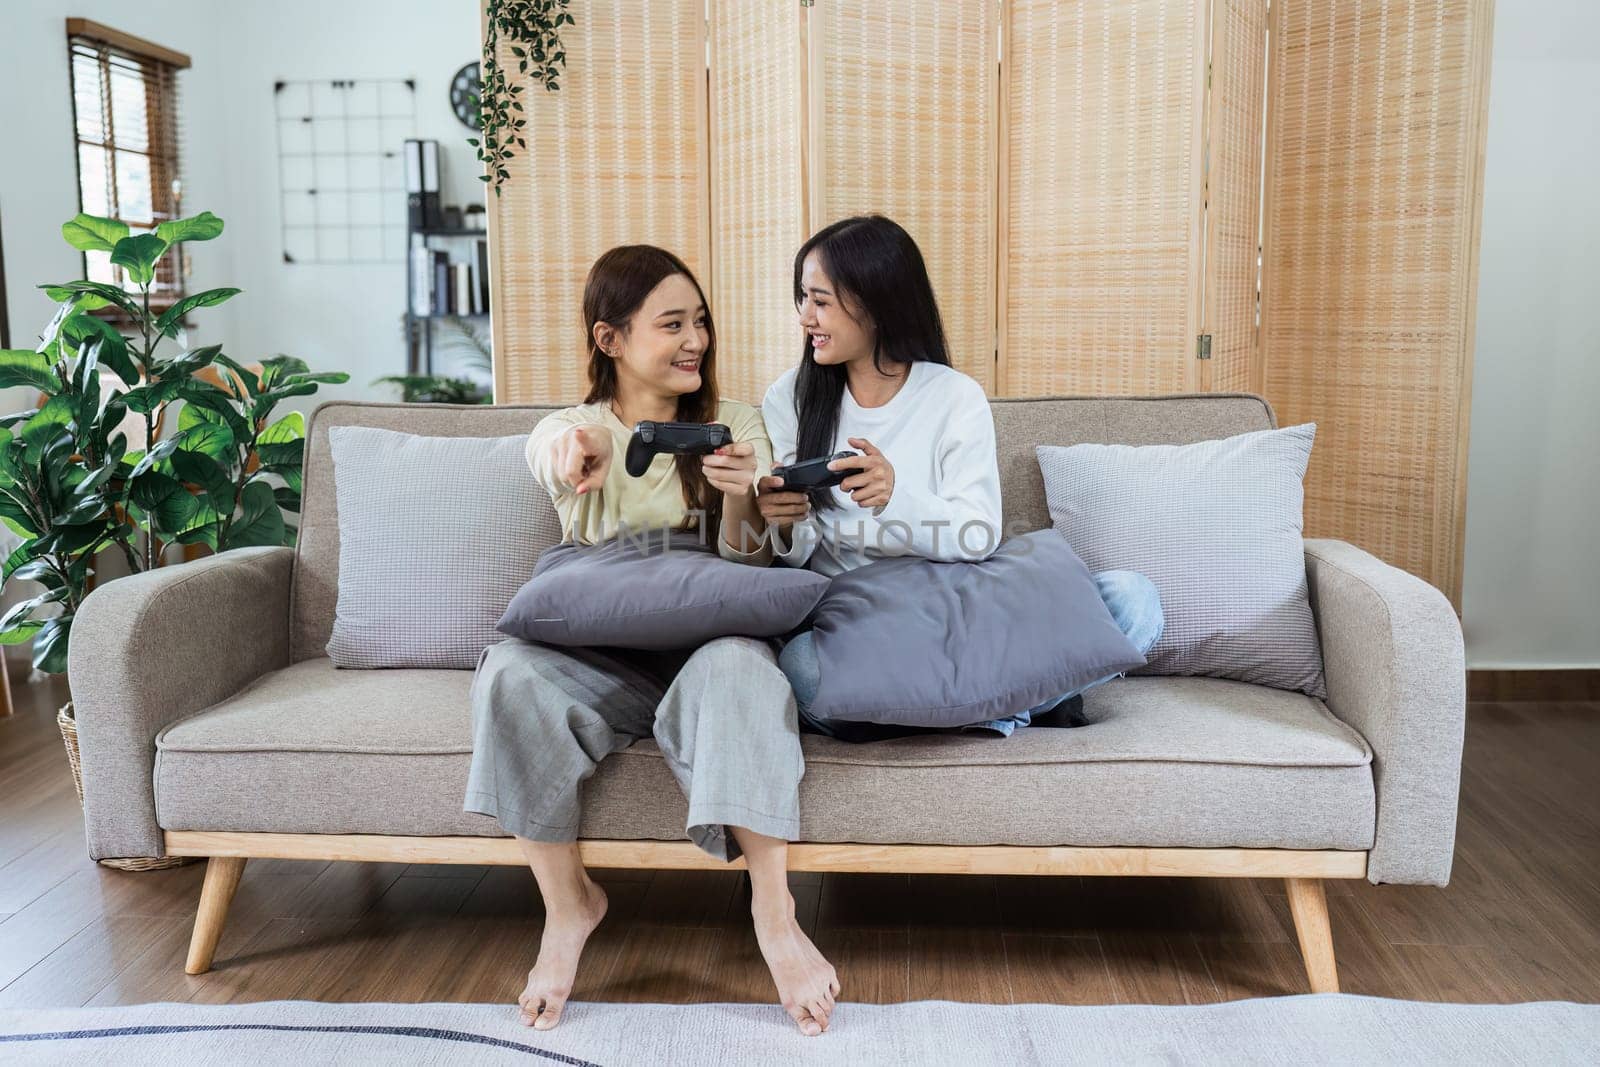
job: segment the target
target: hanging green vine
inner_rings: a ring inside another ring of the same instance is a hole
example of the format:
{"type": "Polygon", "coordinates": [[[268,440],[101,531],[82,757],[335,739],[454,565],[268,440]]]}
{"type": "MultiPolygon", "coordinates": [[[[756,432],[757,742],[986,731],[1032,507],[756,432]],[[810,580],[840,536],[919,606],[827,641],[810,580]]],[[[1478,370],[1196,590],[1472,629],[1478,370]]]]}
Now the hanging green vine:
{"type": "Polygon", "coordinates": [[[558,91],[558,68],[564,68],[566,58],[559,36],[561,26],[575,24],[567,9],[569,0],[487,0],[486,19],[487,23],[481,71],[480,138],[467,139],[487,168],[480,180],[491,183],[497,196],[510,176],[506,166],[516,148],[527,149],[522,132],[526,124],[523,105],[517,98],[524,85],[511,82],[500,62],[499,45],[503,34],[518,65],[518,74],[543,83],[547,91],[558,91]]]}

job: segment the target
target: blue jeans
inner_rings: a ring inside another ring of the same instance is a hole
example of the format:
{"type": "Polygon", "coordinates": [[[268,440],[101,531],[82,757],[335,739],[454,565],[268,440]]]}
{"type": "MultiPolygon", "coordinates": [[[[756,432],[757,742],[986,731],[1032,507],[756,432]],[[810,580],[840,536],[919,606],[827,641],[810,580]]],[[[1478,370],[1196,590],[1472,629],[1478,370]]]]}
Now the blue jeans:
{"type": "MultiPolygon", "coordinates": [[[[820,669],[811,631],[807,630],[786,642],[777,661],[793,687],[802,728],[842,740],[869,740],[925,732],[923,728],[819,719],[809,712],[820,684],[820,669]]],[[[1164,631],[1164,616],[1158,592],[1150,579],[1137,572],[1113,570],[1094,574],[1099,593],[1118,626],[1142,655],[1148,652],[1164,631]]],[[[1096,686],[1119,677],[1121,673],[1108,675],[1009,717],[972,724],[959,729],[986,731],[1008,737],[1017,727],[1030,725],[1033,714],[1042,714],[1096,686]]]]}

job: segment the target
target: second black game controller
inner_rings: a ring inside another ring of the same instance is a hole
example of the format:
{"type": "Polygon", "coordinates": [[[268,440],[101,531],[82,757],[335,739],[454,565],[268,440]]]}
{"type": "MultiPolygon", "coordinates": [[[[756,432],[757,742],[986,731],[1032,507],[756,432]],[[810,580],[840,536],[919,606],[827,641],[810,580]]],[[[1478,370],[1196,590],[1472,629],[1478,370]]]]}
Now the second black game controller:
{"type": "Polygon", "coordinates": [[[625,468],[630,477],[639,477],[644,474],[657,454],[708,454],[719,448],[733,443],[733,438],[728,426],[718,423],[707,423],[641,421],[636,423],[626,451],[625,468]]]}
{"type": "Polygon", "coordinates": [[[852,469],[830,470],[828,464],[837,460],[856,457],[859,453],[844,449],[832,455],[773,468],[772,475],[783,479],[784,485],[777,491],[806,491],[837,486],[856,471],[852,469]]]}

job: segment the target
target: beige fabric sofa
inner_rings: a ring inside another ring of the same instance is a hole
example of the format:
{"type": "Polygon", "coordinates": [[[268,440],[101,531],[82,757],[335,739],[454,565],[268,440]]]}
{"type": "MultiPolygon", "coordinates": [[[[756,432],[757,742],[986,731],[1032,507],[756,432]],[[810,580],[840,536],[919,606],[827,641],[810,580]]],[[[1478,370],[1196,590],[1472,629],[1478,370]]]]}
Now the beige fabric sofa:
{"type": "MultiPolygon", "coordinates": [[[[837,871],[1285,877],[1313,990],[1338,988],[1321,878],[1445,885],[1451,868],[1465,701],[1461,630],[1448,601],[1433,587],[1344,542],[1306,541],[1307,574],[1326,664],[1328,701],[1220,679],[1136,677],[1105,684],[1087,695],[1083,728],[1022,730],[1011,738],[926,736],[856,746],[807,735],[796,868],[837,871]]],[[[210,856],[188,968],[206,970],[247,857],[520,864],[520,853],[493,821],[461,810],[471,742],[468,670],[334,671],[324,653],[335,610],[340,543],[327,432],[332,425],[380,426],[426,435],[495,436],[526,433],[548,406],[475,407],[334,402],[318,408],[309,426],[299,546],[241,550],[104,584],[85,601],[76,621],[69,671],[79,724],[89,853],[96,858],[174,854],[210,856]]],[[[1049,525],[1034,445],[1086,442],[1181,443],[1274,426],[1271,408],[1253,395],[1218,394],[1131,399],[994,400],[1007,530],[1049,525]]],[[[586,789],[582,851],[594,866],[694,867],[715,865],[683,838],[685,804],[652,741],[642,741],[605,762],[586,789]]]]}

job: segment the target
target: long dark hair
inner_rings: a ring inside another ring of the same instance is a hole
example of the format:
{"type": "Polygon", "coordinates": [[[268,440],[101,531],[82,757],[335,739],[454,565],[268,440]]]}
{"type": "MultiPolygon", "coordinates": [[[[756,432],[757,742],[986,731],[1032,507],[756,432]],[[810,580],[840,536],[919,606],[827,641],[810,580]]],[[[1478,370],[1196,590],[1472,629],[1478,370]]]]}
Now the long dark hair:
{"type": "MultiPolygon", "coordinates": [[[[815,249],[822,267],[832,281],[842,311],[846,297],[877,331],[872,363],[881,374],[886,364],[908,365],[922,360],[946,365],[950,362],[942,320],[922,255],[913,239],[901,226],[881,214],[847,218],[827,226],[805,242],[794,258],[794,297],[797,305],[803,302],[802,272],[806,257],[815,249]]],[[[839,425],[841,403],[848,378],[844,365],[817,365],[807,338],[796,378],[797,461],[817,458],[831,453],[839,425]]],[[[836,505],[828,488],[810,492],[812,507],[822,510],[836,505]]]]}
{"type": "MultiPolygon", "coordinates": [[[[596,323],[605,322],[626,336],[632,317],[659,283],[677,273],[689,279],[706,311],[707,344],[700,362],[701,386],[697,391],[678,396],[675,420],[700,423],[716,421],[719,404],[715,375],[716,332],[705,294],[690,268],[676,255],[652,245],[628,245],[611,248],[597,259],[588,273],[583,296],[583,311],[588,357],[589,389],[583,403],[609,402],[616,397],[618,378],[615,361],[600,348],[594,337],[596,323]]],[[[715,529],[720,522],[721,494],[713,491],[704,474],[699,455],[679,455],[675,462],[687,509],[704,513],[708,529],[715,529]]]]}

